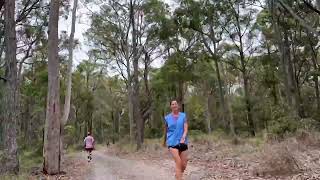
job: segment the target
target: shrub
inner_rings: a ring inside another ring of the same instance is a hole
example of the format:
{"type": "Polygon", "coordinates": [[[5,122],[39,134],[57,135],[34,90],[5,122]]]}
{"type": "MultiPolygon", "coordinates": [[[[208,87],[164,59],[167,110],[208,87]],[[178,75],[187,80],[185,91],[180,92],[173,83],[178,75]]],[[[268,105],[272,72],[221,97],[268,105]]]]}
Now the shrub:
{"type": "Polygon", "coordinates": [[[299,122],[297,119],[290,116],[283,116],[276,119],[272,120],[269,125],[269,131],[273,134],[278,136],[278,137],[282,138],[287,134],[293,133],[296,132],[299,126],[299,122]]]}
{"type": "Polygon", "coordinates": [[[287,175],[294,174],[300,171],[299,164],[295,157],[294,152],[288,148],[288,144],[286,143],[282,143],[280,144],[276,144],[265,147],[264,149],[260,155],[260,161],[259,165],[255,167],[254,173],[259,176],[264,176],[268,175],[275,176],[282,176],[287,175]]]}

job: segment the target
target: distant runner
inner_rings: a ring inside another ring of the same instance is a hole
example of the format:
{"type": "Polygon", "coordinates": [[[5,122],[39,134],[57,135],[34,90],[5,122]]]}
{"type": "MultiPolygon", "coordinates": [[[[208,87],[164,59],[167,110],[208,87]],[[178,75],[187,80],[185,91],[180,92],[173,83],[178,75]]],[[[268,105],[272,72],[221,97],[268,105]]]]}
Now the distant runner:
{"type": "Polygon", "coordinates": [[[164,143],[168,148],[175,162],[176,167],[175,168],[175,175],[177,180],[181,180],[184,172],[187,166],[187,159],[188,141],[187,137],[188,129],[188,122],[185,113],[179,111],[179,106],[177,101],[173,99],[170,103],[170,107],[172,112],[165,117],[165,139],[164,143]]]}
{"type": "Polygon", "coordinates": [[[84,142],[84,147],[88,154],[87,159],[88,157],[88,162],[91,162],[92,158],[92,151],[94,150],[94,146],[95,142],[93,137],[92,137],[90,132],[88,132],[87,135],[87,137],[85,137],[84,142]]]}

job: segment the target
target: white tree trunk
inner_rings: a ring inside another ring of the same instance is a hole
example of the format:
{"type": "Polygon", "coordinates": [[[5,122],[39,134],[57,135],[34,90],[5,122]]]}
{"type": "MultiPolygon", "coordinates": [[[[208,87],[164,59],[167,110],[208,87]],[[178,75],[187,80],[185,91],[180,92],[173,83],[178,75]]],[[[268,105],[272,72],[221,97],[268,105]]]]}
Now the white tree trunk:
{"type": "Polygon", "coordinates": [[[69,53],[68,65],[67,70],[68,68],[67,75],[67,87],[65,99],[64,108],[62,119],[62,124],[64,125],[67,123],[69,115],[70,109],[71,94],[72,86],[72,73],[73,57],[74,39],[75,28],[76,20],[76,15],[78,0],[74,0],[74,3],[72,13],[72,22],[71,31],[69,39],[69,45],[68,49],[69,53]]]}
{"type": "Polygon", "coordinates": [[[49,23],[48,48],[48,87],[47,104],[46,117],[44,137],[44,154],[43,152],[44,159],[43,170],[47,173],[51,175],[58,174],[60,171],[60,130],[61,126],[60,111],[60,101],[59,88],[60,90],[59,81],[59,69],[58,46],[58,30],[59,12],[59,8],[60,0],[51,0],[50,6],[49,23]]]}

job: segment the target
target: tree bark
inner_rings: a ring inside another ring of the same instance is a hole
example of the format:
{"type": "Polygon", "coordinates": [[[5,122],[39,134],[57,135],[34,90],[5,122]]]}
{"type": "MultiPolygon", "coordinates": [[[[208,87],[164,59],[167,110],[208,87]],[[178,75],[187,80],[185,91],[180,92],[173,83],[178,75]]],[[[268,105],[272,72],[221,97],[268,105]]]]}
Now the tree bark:
{"type": "Polygon", "coordinates": [[[44,158],[43,171],[51,175],[58,174],[60,171],[60,130],[61,126],[60,111],[60,101],[59,88],[60,90],[59,81],[59,69],[58,46],[58,28],[59,14],[59,10],[60,0],[51,0],[50,6],[49,23],[48,48],[48,85],[47,106],[45,127],[44,138],[44,158]]]}
{"type": "Polygon", "coordinates": [[[7,81],[5,81],[4,98],[4,135],[5,133],[4,140],[5,147],[4,156],[4,165],[0,168],[0,172],[8,173],[12,174],[18,174],[19,170],[18,150],[17,141],[17,127],[19,108],[18,96],[18,92],[17,65],[16,54],[17,46],[15,24],[15,1],[11,1],[7,0],[4,5],[5,5],[5,58],[6,62],[5,67],[5,74],[7,81]]]}

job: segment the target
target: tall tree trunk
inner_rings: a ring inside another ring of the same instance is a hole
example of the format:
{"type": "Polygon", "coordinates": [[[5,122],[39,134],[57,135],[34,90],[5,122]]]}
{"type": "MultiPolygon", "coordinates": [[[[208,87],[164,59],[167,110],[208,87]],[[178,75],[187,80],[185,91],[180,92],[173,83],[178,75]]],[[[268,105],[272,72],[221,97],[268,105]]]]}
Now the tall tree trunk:
{"type": "MultiPolygon", "coordinates": [[[[221,102],[222,112],[222,121],[224,128],[227,128],[228,120],[230,119],[226,118],[229,114],[228,113],[224,95],[225,94],[223,88],[223,83],[221,77],[219,63],[217,57],[218,56],[214,56],[214,62],[217,76],[218,80],[219,94],[221,102]]],[[[216,53],[216,46],[214,43],[214,47],[216,53]]]]}
{"type": "MultiPolygon", "coordinates": [[[[243,78],[244,88],[244,95],[246,107],[247,113],[247,117],[249,128],[249,130],[252,136],[255,136],[255,125],[253,120],[251,99],[249,87],[249,79],[247,70],[246,65],[245,58],[243,50],[243,46],[242,37],[241,39],[242,34],[241,31],[239,31],[240,43],[240,47],[239,52],[240,56],[241,70],[243,78]]],[[[238,29],[240,30],[240,26],[238,22],[238,29]]]]}
{"type": "Polygon", "coordinates": [[[231,106],[230,97],[231,93],[230,92],[230,88],[231,87],[227,86],[228,91],[227,92],[225,98],[226,96],[225,100],[226,98],[226,104],[229,116],[229,127],[231,135],[233,136],[237,135],[235,133],[234,120],[233,115],[233,111],[231,106]]]}
{"type": "MultiPolygon", "coordinates": [[[[226,83],[226,87],[225,85],[226,89],[225,99],[226,107],[226,114],[228,114],[228,117],[229,129],[232,136],[235,136],[235,130],[234,123],[233,112],[231,104],[230,95],[231,95],[230,91],[231,85],[229,85],[229,83],[228,79],[225,80],[226,83]]],[[[222,72],[225,78],[229,77],[228,76],[227,71],[224,65],[222,63],[221,70],[222,68],[222,72]]]]}
{"type": "Polygon", "coordinates": [[[5,67],[5,79],[6,77],[5,85],[4,94],[3,94],[5,107],[4,105],[4,142],[5,147],[4,156],[4,165],[0,168],[0,172],[10,173],[17,174],[19,171],[19,167],[17,139],[17,125],[19,109],[17,80],[17,67],[16,52],[17,46],[15,26],[15,1],[7,0],[5,3],[5,58],[6,62],[5,67]]]}
{"type": "Polygon", "coordinates": [[[289,84],[288,81],[289,81],[288,78],[287,64],[286,61],[284,44],[282,38],[282,32],[280,32],[279,24],[279,20],[278,18],[277,22],[274,22],[275,26],[275,31],[277,35],[278,46],[280,54],[280,63],[282,74],[283,83],[284,83],[286,101],[289,107],[292,107],[292,97],[289,84]]]}
{"type": "Polygon", "coordinates": [[[65,99],[64,108],[62,119],[62,123],[64,126],[67,122],[69,116],[70,108],[71,95],[72,83],[72,73],[73,57],[74,39],[75,29],[76,19],[76,15],[78,0],[74,0],[73,8],[72,13],[72,20],[71,31],[69,39],[69,45],[68,49],[69,53],[69,57],[67,71],[67,87],[65,99]]]}
{"type": "MultiPolygon", "coordinates": [[[[150,62],[151,64],[150,56],[145,48],[143,50],[145,56],[144,61],[144,71],[143,76],[145,88],[146,97],[145,101],[146,101],[143,107],[141,107],[142,123],[142,133],[141,135],[142,143],[144,143],[144,133],[145,123],[147,120],[151,120],[152,111],[153,101],[151,95],[151,91],[149,85],[149,79],[148,79],[150,68],[150,62]]],[[[140,40],[141,42],[141,37],[140,40]]]]}
{"type": "Polygon", "coordinates": [[[255,126],[253,120],[252,111],[251,109],[252,107],[250,99],[249,86],[249,81],[248,76],[245,69],[243,69],[243,74],[244,90],[244,94],[246,107],[247,113],[247,118],[250,130],[249,128],[249,130],[252,136],[255,136],[255,126]]]}
{"type": "Polygon", "coordinates": [[[64,127],[66,124],[68,120],[70,112],[71,91],[72,89],[72,72],[73,56],[74,38],[76,19],[76,15],[78,0],[74,0],[73,8],[72,13],[72,20],[71,31],[69,39],[69,48],[68,46],[69,56],[67,70],[67,86],[65,100],[63,113],[61,121],[61,139],[60,137],[61,142],[60,149],[61,147],[60,153],[61,151],[61,159],[64,160],[63,154],[64,155],[63,151],[64,147],[63,142],[64,131],[64,127]]]}
{"type": "Polygon", "coordinates": [[[289,100],[291,105],[293,105],[289,107],[293,107],[292,114],[293,116],[297,116],[300,108],[299,98],[297,93],[297,84],[295,80],[294,70],[293,65],[293,61],[291,57],[290,46],[289,38],[288,35],[288,31],[284,28],[283,27],[284,33],[284,47],[283,51],[284,55],[283,57],[284,59],[284,63],[285,71],[287,76],[286,80],[287,79],[289,91],[289,100]]]}
{"type": "Polygon", "coordinates": [[[130,19],[132,26],[132,42],[133,66],[133,97],[132,95],[133,101],[133,108],[134,120],[136,121],[137,127],[137,134],[136,138],[137,144],[137,149],[140,149],[142,145],[143,128],[144,124],[141,115],[140,109],[139,90],[139,59],[137,43],[137,33],[135,21],[135,5],[133,0],[130,0],[130,19]]]}
{"type": "Polygon", "coordinates": [[[59,81],[59,68],[58,45],[58,28],[59,14],[59,10],[60,0],[51,0],[50,6],[49,23],[48,49],[48,86],[47,105],[46,120],[45,124],[44,141],[44,158],[43,171],[51,175],[58,174],[60,171],[60,130],[61,126],[60,111],[60,101],[59,88],[60,90],[59,81]]]}
{"type": "MultiPolygon", "coordinates": [[[[312,44],[311,35],[312,34],[308,33],[308,37],[309,43],[312,53],[312,63],[314,71],[319,71],[317,60],[317,53],[314,48],[314,45],[312,44]]],[[[316,74],[313,75],[313,80],[315,84],[315,92],[316,96],[317,110],[318,114],[320,114],[320,99],[319,82],[318,75],[316,74]]],[[[319,1],[319,7],[320,5],[320,0],[319,1]]]]}
{"type": "Polygon", "coordinates": [[[249,127],[249,131],[253,137],[254,135],[255,137],[255,125],[253,119],[252,105],[250,92],[249,83],[249,75],[247,69],[247,64],[245,58],[244,50],[243,33],[241,30],[240,18],[240,4],[237,4],[238,12],[235,16],[236,20],[236,24],[237,34],[239,38],[239,45],[238,50],[240,58],[241,73],[242,73],[244,89],[244,95],[247,113],[247,119],[249,127]]]}
{"type": "Polygon", "coordinates": [[[205,46],[211,55],[214,62],[216,73],[218,79],[219,95],[221,103],[222,111],[223,111],[222,116],[222,122],[225,127],[226,125],[228,120],[226,120],[226,117],[229,116],[227,112],[227,108],[226,103],[224,97],[223,84],[220,72],[219,64],[218,59],[219,58],[217,54],[217,43],[215,39],[215,33],[212,28],[210,38],[213,44],[214,51],[211,50],[210,45],[209,45],[204,37],[203,33],[202,36],[202,38],[205,46]]]}
{"type": "MultiPolygon", "coordinates": [[[[272,90],[271,94],[273,98],[274,105],[277,105],[278,104],[277,89],[277,85],[275,79],[275,72],[276,70],[273,66],[272,69],[271,69],[273,81],[271,86],[272,90]]],[[[272,58],[271,53],[270,46],[267,42],[267,49],[268,57],[271,61],[272,58]]],[[[264,70],[269,71],[271,71],[267,68],[264,70]]]]}
{"type": "MultiPolygon", "coordinates": [[[[282,31],[279,26],[281,20],[279,15],[277,12],[276,5],[272,3],[269,3],[269,11],[270,11],[272,15],[272,19],[273,29],[276,36],[279,51],[280,59],[280,64],[282,73],[281,75],[283,80],[285,92],[286,102],[287,103],[289,107],[293,107],[294,103],[292,97],[293,97],[292,92],[290,80],[291,79],[289,74],[288,59],[287,55],[291,56],[288,53],[288,48],[290,47],[286,47],[286,42],[282,39],[286,39],[283,34],[282,31]]],[[[295,111],[289,111],[291,112],[294,117],[296,115],[295,111]]],[[[281,98],[281,93],[280,95],[280,100],[281,98]]]]}

